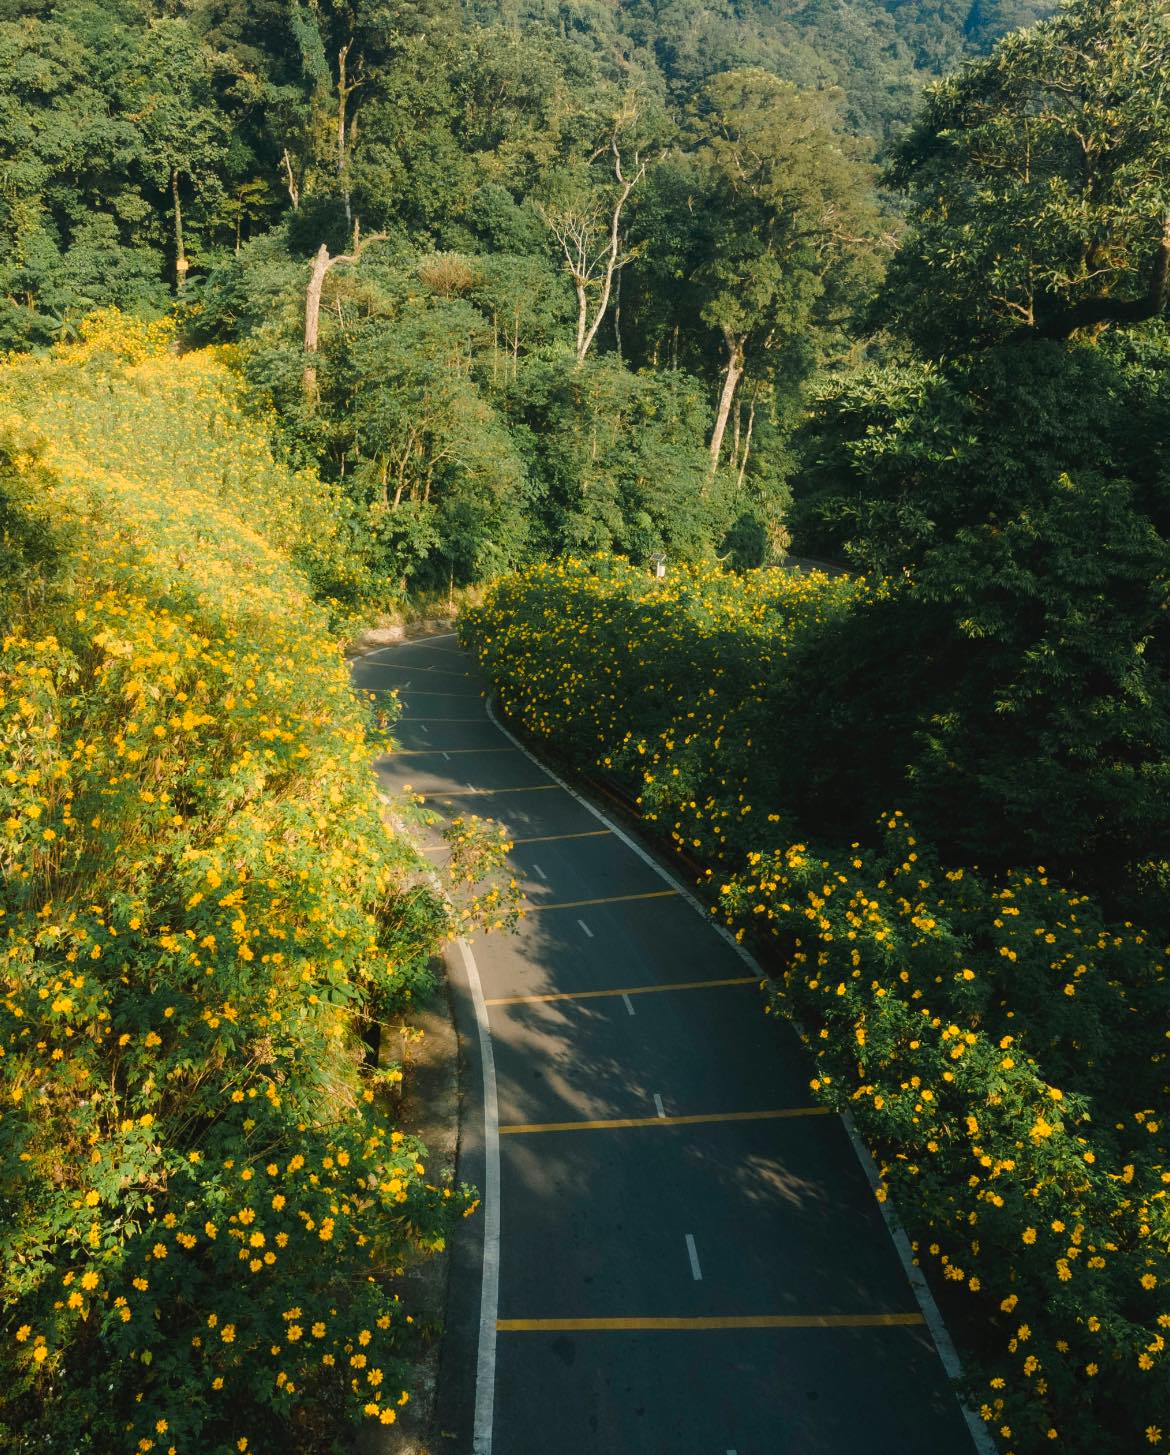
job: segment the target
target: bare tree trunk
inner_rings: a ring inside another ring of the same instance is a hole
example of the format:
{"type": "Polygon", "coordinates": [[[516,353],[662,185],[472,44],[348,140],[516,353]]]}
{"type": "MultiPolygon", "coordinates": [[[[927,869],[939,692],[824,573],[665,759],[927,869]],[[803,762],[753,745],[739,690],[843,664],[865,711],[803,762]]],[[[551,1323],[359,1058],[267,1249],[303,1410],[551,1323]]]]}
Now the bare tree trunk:
{"type": "Polygon", "coordinates": [[[735,334],[725,327],[723,331],[728,353],[728,361],[710,449],[710,477],[713,478],[718,470],[727,423],[738,386],[744,371],[745,335],[735,334]]]}
{"type": "Polygon", "coordinates": [[[614,309],[614,325],[615,347],[617,356],[620,362],[622,355],[621,312],[621,298],[622,270],[619,269],[616,279],[614,309]]]}
{"type": "MultiPolygon", "coordinates": [[[[621,151],[616,136],[612,144],[615,176],[620,188],[611,213],[609,245],[605,258],[601,293],[594,318],[583,338],[579,328],[578,339],[578,367],[582,364],[607,313],[615,276],[622,266],[620,225],[624,207],[632,191],[645,176],[647,167],[635,152],[635,173],[629,180],[623,175],[621,151]]],[[[584,284],[579,282],[579,300],[584,284]]]]}
{"type": "Polygon", "coordinates": [[[174,232],[176,251],[176,292],[182,292],[185,286],[189,265],[185,252],[185,248],[179,172],[177,168],[172,170],[171,181],[173,202],[174,232]]]}
{"type": "Polygon", "coordinates": [[[291,203],[294,211],[298,211],[300,204],[300,190],[293,170],[290,156],[287,148],[283,150],[282,162],[285,174],[285,184],[289,194],[291,203]]]}
{"type": "Polygon", "coordinates": [[[330,271],[340,264],[358,264],[366,248],[377,242],[385,240],[385,234],[374,234],[360,241],[355,228],[355,244],[352,253],[331,257],[326,244],[322,244],[311,265],[309,285],[306,293],[304,343],[306,359],[302,381],[304,395],[311,404],[316,400],[318,376],[314,360],[318,350],[322,294],[325,280],[330,271]]]}
{"type": "Polygon", "coordinates": [[[742,457],[740,463],[737,481],[737,487],[742,488],[746,474],[747,467],[749,462],[756,407],[756,402],[753,398],[749,408],[748,420],[742,457]]]}
{"type": "Polygon", "coordinates": [[[345,203],[347,224],[352,224],[352,218],[349,193],[346,180],[347,170],[346,135],[346,114],[349,91],[347,87],[347,59],[353,41],[349,41],[339,50],[338,65],[339,78],[338,89],[337,141],[337,168],[345,203]]]}
{"type": "Polygon", "coordinates": [[[317,396],[317,367],[307,360],[318,353],[321,302],[324,282],[332,264],[327,245],[323,243],[315,257],[311,266],[310,280],[306,295],[304,349],[307,359],[303,374],[303,392],[308,400],[313,401],[317,396]]]}
{"type": "Polygon", "coordinates": [[[578,316],[576,338],[576,352],[578,366],[583,362],[587,346],[585,342],[587,330],[588,314],[588,299],[585,284],[581,278],[575,279],[578,308],[578,316]]]}

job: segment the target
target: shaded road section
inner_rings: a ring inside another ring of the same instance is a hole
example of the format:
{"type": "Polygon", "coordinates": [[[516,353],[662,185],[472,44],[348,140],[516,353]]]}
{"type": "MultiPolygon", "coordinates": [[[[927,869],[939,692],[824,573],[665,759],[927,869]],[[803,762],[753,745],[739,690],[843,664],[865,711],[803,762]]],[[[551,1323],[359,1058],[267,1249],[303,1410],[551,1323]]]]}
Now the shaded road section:
{"type": "MultiPolygon", "coordinates": [[[[868,1455],[970,1455],[973,1439],[842,1120],[810,1103],[808,1062],[792,1028],[762,1014],[756,978],[736,949],[647,861],[490,721],[473,661],[449,636],[388,647],[353,664],[356,686],[402,696],[401,751],[378,765],[388,795],[415,790],[444,818],[473,813],[500,819],[515,843],[510,859],[529,908],[517,933],[488,936],[472,946],[486,1008],[498,1098],[500,1197],[499,1298],[490,1386],[495,1398],[489,1444],[472,1436],[483,1248],[482,1218],[454,1250],[441,1416],[447,1448],[481,1455],[868,1455]]],[[[452,973],[467,1068],[460,1175],[483,1186],[485,1155],[479,1057],[469,985],[452,973]]]]}

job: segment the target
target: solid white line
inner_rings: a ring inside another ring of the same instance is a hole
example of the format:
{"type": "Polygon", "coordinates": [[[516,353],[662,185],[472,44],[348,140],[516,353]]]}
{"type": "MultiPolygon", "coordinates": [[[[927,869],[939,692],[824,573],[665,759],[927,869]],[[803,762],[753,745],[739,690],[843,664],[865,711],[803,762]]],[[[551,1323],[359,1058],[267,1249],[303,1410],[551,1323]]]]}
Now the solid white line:
{"type": "Polygon", "coordinates": [[[422,645],[430,642],[448,639],[457,636],[455,631],[411,639],[396,643],[361,654],[351,660],[360,661],[370,659],[388,651],[396,651],[405,646],[422,645]]]}
{"type": "Polygon", "coordinates": [[[547,881],[547,876],[539,864],[534,864],[534,869],[541,879],[547,881]]]}
{"type": "Polygon", "coordinates": [[[594,933],[583,919],[578,919],[577,922],[588,938],[594,938],[594,933]]]}
{"type": "Polygon", "coordinates": [[[702,1275],[695,1242],[693,1235],[688,1233],[685,1238],[692,1274],[694,1281],[702,1281],[702,1275]]]}
{"type": "Polygon", "coordinates": [[[477,1023],[483,1083],[485,1155],[484,1240],[475,1406],[473,1424],[473,1455],[492,1455],[495,1373],[500,1261],[500,1148],[498,1124],[498,1101],[494,1056],[487,1010],[478,968],[469,945],[462,937],[458,941],[470,987],[477,1023]]]}
{"type": "Polygon", "coordinates": [[[629,995],[624,992],[621,997],[630,1016],[634,1016],[636,1014],[634,1005],[629,995]]]}
{"type": "MultiPolygon", "coordinates": [[[[921,1268],[915,1264],[909,1238],[901,1225],[891,1201],[888,1197],[879,1203],[880,1211],[935,1345],[948,1379],[954,1383],[962,1378],[962,1365],[952,1340],[921,1268]]],[[[855,1124],[851,1114],[844,1113],[842,1120],[856,1155],[875,1194],[881,1183],[879,1171],[855,1124]]],[[[960,1398],[959,1405],[978,1455],[996,1455],[997,1447],[982,1419],[960,1398]]]]}
{"type": "Polygon", "coordinates": [[[659,1118],[665,1118],[665,1112],[663,1103],[660,1094],[654,1093],[653,1098],[657,1114],[659,1118]]]}
{"type": "MultiPolygon", "coordinates": [[[[978,1455],[996,1455],[996,1446],[984,1423],[959,1395],[955,1384],[961,1375],[961,1364],[932,1293],[922,1273],[914,1264],[908,1238],[902,1230],[891,1200],[887,1197],[879,1206],[906,1275],[932,1337],[978,1455]]],[[[718,923],[691,892],[608,816],[543,764],[496,718],[493,697],[485,699],[485,711],[492,724],[537,766],[620,839],[644,862],[651,866],[729,945],[740,959],[763,981],[768,978],[759,963],[736,939],[727,927],[718,923]]],[[[855,1152],[872,1186],[876,1188],[879,1182],[876,1166],[847,1114],[843,1120],[855,1152]]]]}

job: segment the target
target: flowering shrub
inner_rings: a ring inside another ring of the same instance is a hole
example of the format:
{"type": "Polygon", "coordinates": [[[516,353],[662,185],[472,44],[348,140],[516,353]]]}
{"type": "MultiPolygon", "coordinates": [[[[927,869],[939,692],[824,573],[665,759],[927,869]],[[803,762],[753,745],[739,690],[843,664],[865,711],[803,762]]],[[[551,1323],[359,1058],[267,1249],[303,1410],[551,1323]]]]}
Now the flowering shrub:
{"type": "Polygon", "coordinates": [[[1043,869],[1009,872],[993,883],[970,869],[943,867],[895,810],[865,843],[817,847],[799,841],[777,787],[761,705],[784,703],[784,656],[880,587],[761,573],[739,579],[705,571],[675,571],[665,588],[620,563],[602,560],[543,567],[503,582],[463,624],[509,713],[587,770],[611,775],[681,851],[700,861],[715,912],[775,966],[767,1007],[796,1017],[816,1061],[812,1092],[855,1117],[905,1221],[968,1352],[974,1397],[1005,1455],[1057,1448],[1077,1455],[1170,1450],[1170,1136],[1170,953],[1134,924],[1109,924],[1091,901],[1054,883],[1043,869]]]}
{"type": "Polygon", "coordinates": [[[1107,925],[1091,902],[1052,883],[1042,870],[1006,874],[997,886],[963,869],[944,871],[897,812],[883,821],[880,845],[843,854],[796,845],[750,856],[749,867],[719,887],[728,924],[765,929],[785,950],[770,1002],[798,1017],[817,1061],[812,1090],[854,1116],[892,1190],[924,1263],[961,1296],[949,1302],[976,1342],[983,1384],[976,1398],[1006,1452],[1038,1450],[1052,1439],[1063,1452],[1170,1448],[1154,1431],[1170,1431],[1170,1256],[1170,983],[1163,950],[1133,925],[1107,925]]]}
{"type": "Polygon", "coordinates": [[[327,489],[278,463],[244,410],[233,374],[208,353],[176,358],[164,337],[105,316],[78,347],[0,365],[0,876],[0,1334],[5,1378],[0,1443],[13,1450],[230,1452],[339,1449],[348,1423],[393,1423],[405,1401],[414,1327],[394,1282],[408,1260],[441,1246],[449,1216],[467,1195],[427,1180],[422,1146],[387,1122],[384,1089],[403,1077],[398,1067],[369,1065],[357,1031],[409,1003],[452,920],[408,845],[383,822],[369,761],[383,742],[353,692],[319,592],[345,582],[344,532],[327,489]]]}

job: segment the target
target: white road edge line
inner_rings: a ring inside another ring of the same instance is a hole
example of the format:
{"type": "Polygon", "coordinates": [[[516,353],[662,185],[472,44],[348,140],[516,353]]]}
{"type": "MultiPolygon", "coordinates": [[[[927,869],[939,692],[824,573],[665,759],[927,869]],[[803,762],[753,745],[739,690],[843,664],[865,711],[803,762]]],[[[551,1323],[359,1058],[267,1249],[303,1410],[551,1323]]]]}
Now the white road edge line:
{"type": "Polygon", "coordinates": [[[653,1098],[658,1118],[665,1119],[666,1114],[660,1094],[654,1092],[653,1098]]]}
{"type": "Polygon", "coordinates": [[[485,1153],[484,1240],[475,1403],[473,1423],[473,1455],[491,1455],[493,1436],[494,1398],[500,1263],[500,1146],[498,1124],[498,1099],[493,1047],[484,993],[474,956],[466,940],[459,938],[458,943],[471,991],[477,1024],[483,1083],[485,1153]]]}
{"type": "Polygon", "coordinates": [[[485,1159],[484,1216],[484,1239],[475,1402],[473,1421],[473,1455],[491,1455],[493,1438],[495,1378],[500,1259],[500,1155],[497,1084],[489,1021],[482,984],[471,948],[465,939],[459,938],[458,943],[468,980],[475,1012],[480,1049],[483,1087],[485,1159]]]}
{"type": "Polygon", "coordinates": [[[627,1011],[630,1016],[634,1016],[636,1013],[634,1005],[629,995],[624,992],[621,997],[625,1005],[627,1011]]]}
{"type": "Polygon", "coordinates": [[[699,1262],[695,1240],[692,1234],[688,1233],[685,1238],[692,1273],[693,1281],[702,1281],[702,1274],[699,1262]]]}
{"type": "Polygon", "coordinates": [[[594,938],[594,932],[590,929],[588,925],[584,920],[579,918],[577,922],[580,927],[589,938],[594,938]]]}
{"type": "MultiPolygon", "coordinates": [[[[925,1277],[914,1263],[909,1240],[902,1228],[889,1196],[878,1206],[933,1341],[978,1455],[997,1455],[997,1448],[983,1420],[960,1396],[955,1385],[963,1373],[959,1357],[925,1277]]],[[[485,699],[485,711],[490,722],[534,764],[612,832],[681,896],[730,946],[743,963],[763,980],[767,978],[757,960],[738,942],[728,928],[718,923],[693,893],[608,816],[569,785],[543,763],[498,720],[494,708],[494,694],[485,699]]],[[[876,1167],[848,1114],[842,1118],[857,1158],[875,1194],[881,1182],[876,1167]]]]}
{"type": "Polygon", "coordinates": [[[406,640],[360,654],[350,660],[355,662],[369,659],[389,651],[398,651],[402,646],[414,645],[453,638],[457,636],[457,632],[452,631],[435,635],[406,640]]]}

